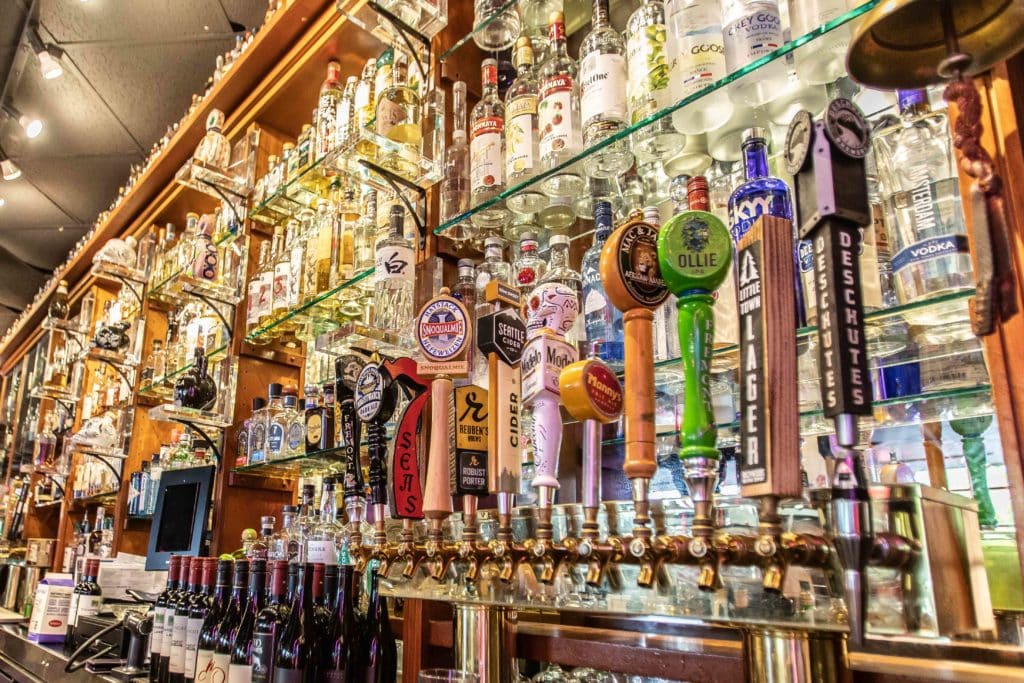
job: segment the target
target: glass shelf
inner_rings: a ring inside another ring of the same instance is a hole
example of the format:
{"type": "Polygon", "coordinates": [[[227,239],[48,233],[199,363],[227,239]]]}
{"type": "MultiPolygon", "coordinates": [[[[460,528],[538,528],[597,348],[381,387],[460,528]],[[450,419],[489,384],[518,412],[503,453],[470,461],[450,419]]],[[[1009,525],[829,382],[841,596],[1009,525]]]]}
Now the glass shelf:
{"type": "MultiPolygon", "coordinates": [[[[159,398],[169,397],[172,393],[174,380],[188,370],[193,367],[194,362],[189,362],[176,370],[141,386],[137,395],[159,398]]],[[[206,354],[207,359],[219,360],[222,354],[226,352],[228,348],[228,344],[223,344],[206,354]]]]}
{"type": "Polygon", "coordinates": [[[74,451],[86,455],[105,459],[110,458],[121,460],[126,459],[127,454],[121,449],[110,447],[103,447],[86,443],[77,442],[73,442],[74,451]]]}
{"type": "Polygon", "coordinates": [[[488,26],[496,19],[501,16],[510,9],[514,11],[518,4],[517,0],[507,0],[484,20],[474,25],[469,32],[460,38],[444,52],[440,55],[439,60],[443,62],[449,59],[457,52],[477,34],[488,26]]]}
{"type": "Polygon", "coordinates": [[[282,326],[288,324],[289,328],[296,324],[301,324],[314,319],[326,321],[331,321],[337,318],[337,308],[333,304],[337,295],[352,286],[373,276],[374,269],[370,268],[361,272],[339,285],[316,296],[299,306],[289,310],[277,318],[255,329],[245,336],[245,340],[251,343],[266,343],[280,335],[282,326]]]}
{"type": "Polygon", "coordinates": [[[349,353],[355,348],[369,353],[377,352],[383,355],[396,357],[403,356],[418,357],[417,346],[415,340],[384,332],[359,323],[345,323],[335,330],[317,336],[314,347],[316,351],[332,355],[341,355],[349,353]]]}
{"type": "Polygon", "coordinates": [[[188,423],[203,427],[209,427],[217,429],[226,429],[232,425],[232,421],[225,418],[222,414],[213,412],[187,408],[175,405],[172,402],[149,408],[148,415],[152,421],[188,423]]]}
{"type": "Polygon", "coordinates": [[[127,281],[139,285],[144,285],[146,281],[146,276],[141,270],[110,262],[104,261],[94,262],[89,274],[98,279],[119,284],[123,284],[127,281]]]}
{"type": "Polygon", "coordinates": [[[32,390],[30,394],[33,398],[69,402],[77,401],[79,396],[69,390],[43,384],[32,390]]]}
{"type": "Polygon", "coordinates": [[[44,320],[41,327],[45,331],[60,331],[76,335],[83,335],[86,331],[76,324],[77,318],[72,320],[64,320],[56,319],[48,316],[44,320]]]}
{"type": "MultiPolygon", "coordinates": [[[[628,138],[658,121],[684,107],[698,105],[701,99],[744,78],[748,79],[755,78],[758,69],[793,52],[833,30],[853,21],[876,6],[880,0],[868,0],[813,30],[786,43],[771,53],[724,77],[700,91],[654,113],[582,151],[554,167],[508,187],[502,192],[462,213],[443,222],[434,230],[434,234],[440,235],[474,217],[477,213],[503,202],[526,190],[534,190],[544,180],[584,161],[597,152],[628,138]]],[[[442,60],[449,57],[473,36],[471,32],[442,55],[442,60]]],[[[481,30],[487,22],[474,27],[473,33],[481,30]]],[[[506,9],[512,8],[516,3],[507,2],[506,9]]]]}
{"type": "Polygon", "coordinates": [[[179,170],[175,177],[176,182],[193,190],[220,200],[230,200],[226,195],[230,195],[237,199],[244,199],[251,193],[251,189],[242,178],[228,173],[191,158],[179,170]]]}
{"type": "MultiPolygon", "coordinates": [[[[439,162],[405,144],[398,143],[367,128],[358,129],[359,139],[332,153],[327,160],[330,166],[339,172],[373,187],[379,191],[392,192],[394,188],[387,181],[379,169],[392,173],[405,181],[425,190],[440,180],[441,170],[439,162]],[[391,159],[383,166],[377,166],[378,160],[391,159]]],[[[431,131],[423,131],[425,139],[431,131]]]]}
{"type": "Polygon", "coordinates": [[[274,460],[234,467],[234,472],[263,476],[286,477],[292,477],[314,472],[324,472],[340,470],[344,464],[342,459],[343,447],[334,448],[291,456],[274,460]]]}
{"type": "MultiPolygon", "coordinates": [[[[236,305],[241,298],[237,285],[233,288],[213,282],[197,279],[188,274],[184,268],[179,268],[161,280],[151,283],[146,295],[149,300],[172,305],[181,305],[189,295],[208,298],[214,301],[232,306],[236,305]]],[[[233,244],[240,234],[227,232],[217,237],[213,242],[221,256],[221,268],[224,263],[224,247],[233,244]]]]}
{"type": "Polygon", "coordinates": [[[318,198],[325,195],[330,182],[330,174],[324,172],[330,169],[325,163],[327,156],[319,156],[309,166],[290,180],[281,184],[274,192],[268,195],[250,210],[250,218],[271,225],[276,225],[296,216],[301,211],[306,209],[315,210],[315,203],[318,198]]]}
{"type": "Polygon", "coordinates": [[[106,504],[114,502],[119,492],[119,489],[114,489],[97,493],[89,496],[74,498],[71,500],[72,506],[80,508],[93,504],[106,504]]]}
{"type": "Polygon", "coordinates": [[[102,362],[122,368],[134,369],[138,364],[138,359],[129,354],[107,350],[96,347],[89,347],[82,355],[81,360],[90,360],[102,362]]]}
{"type": "Polygon", "coordinates": [[[64,502],[63,499],[59,499],[41,503],[35,503],[33,507],[37,510],[42,510],[53,509],[57,508],[64,502]]]}
{"type": "MultiPolygon", "coordinates": [[[[377,11],[377,6],[393,14],[414,32],[428,41],[443,29],[447,24],[448,11],[447,0],[369,0],[337,0],[336,5],[337,10],[358,26],[372,35],[384,44],[408,51],[409,45],[396,28],[386,17],[377,11]]],[[[424,50],[422,44],[413,43],[421,54],[424,50]]],[[[415,36],[408,36],[410,42],[416,41],[415,36]]]]}

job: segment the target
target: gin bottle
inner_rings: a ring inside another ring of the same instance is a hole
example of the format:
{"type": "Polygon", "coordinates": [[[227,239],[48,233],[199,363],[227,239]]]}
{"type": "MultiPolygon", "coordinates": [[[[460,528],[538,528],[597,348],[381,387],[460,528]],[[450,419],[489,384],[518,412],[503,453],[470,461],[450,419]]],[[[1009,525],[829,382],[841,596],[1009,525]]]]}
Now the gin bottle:
{"type": "MultiPolygon", "coordinates": [[[[778,49],[785,42],[778,0],[722,0],[722,19],[726,65],[731,74],[778,49]]],[[[737,104],[756,106],[769,102],[785,90],[788,78],[786,60],[780,58],[759,67],[748,77],[743,77],[733,83],[729,91],[731,99],[737,104]]]]}
{"type": "MultiPolygon", "coordinates": [[[[720,0],[668,0],[665,5],[667,24],[666,56],[670,70],[670,88],[671,100],[676,103],[695,95],[727,75],[720,0]]],[[[688,135],[700,134],[724,125],[732,115],[733,107],[726,90],[718,89],[675,111],[672,116],[675,129],[688,135]]]]}
{"type": "MultiPolygon", "coordinates": [[[[583,145],[588,148],[628,127],[628,117],[626,93],[627,83],[626,48],[622,38],[610,25],[608,17],[608,0],[594,0],[591,31],[584,39],[580,49],[580,90],[583,145]]],[[[633,157],[627,140],[621,140],[589,155],[583,163],[587,175],[598,178],[616,178],[632,166],[633,157]]]]}
{"type": "MultiPolygon", "coordinates": [[[[471,114],[470,154],[471,204],[475,206],[491,201],[506,188],[503,177],[504,167],[504,130],[505,108],[498,94],[498,67],[496,59],[485,59],[482,64],[482,95],[471,114]]],[[[472,219],[474,225],[486,230],[492,230],[498,228],[507,221],[509,212],[500,200],[477,212],[472,219]]]]}
{"type": "MultiPolygon", "coordinates": [[[[886,226],[893,249],[892,265],[897,299],[905,304],[971,288],[973,280],[966,232],[946,113],[930,111],[926,92],[922,90],[898,91],[901,120],[896,124],[878,131],[873,136],[873,140],[886,226]]],[[[907,315],[910,324],[933,325],[951,321],[948,317],[927,311],[918,311],[907,315]]],[[[966,313],[958,312],[955,318],[962,320],[966,313]]]]}
{"type": "Polygon", "coordinates": [[[600,201],[594,203],[595,236],[592,246],[584,253],[581,266],[583,303],[582,304],[587,343],[600,342],[599,357],[616,370],[622,369],[624,364],[624,341],[623,318],[620,310],[608,302],[604,289],[599,268],[600,255],[605,242],[613,230],[612,208],[610,202],[600,201]]]}
{"type": "MultiPolygon", "coordinates": [[[[529,37],[523,36],[518,39],[512,61],[516,69],[516,77],[506,93],[505,122],[506,145],[505,150],[505,170],[508,185],[512,186],[525,182],[540,171],[538,111],[538,89],[535,64],[535,54],[529,37]]],[[[507,199],[507,206],[518,214],[536,213],[547,205],[546,195],[529,186],[507,199]]]]}
{"type": "Polygon", "coordinates": [[[391,207],[389,236],[380,242],[376,251],[375,278],[376,323],[382,331],[408,337],[413,315],[413,295],[415,271],[415,251],[411,242],[403,235],[404,209],[400,204],[391,207]]]}
{"type": "MultiPolygon", "coordinates": [[[[555,282],[568,286],[576,294],[577,311],[582,292],[582,276],[570,266],[569,259],[570,238],[564,234],[550,236],[549,243],[550,254],[548,269],[538,284],[549,282],[555,282]]],[[[585,339],[583,316],[577,315],[573,328],[566,335],[566,341],[571,344],[578,344],[585,339]]]]}
{"type": "MultiPolygon", "coordinates": [[[[663,3],[659,0],[644,0],[643,4],[632,14],[627,23],[626,40],[629,75],[628,96],[630,120],[633,125],[671,104],[669,68],[665,50],[667,36],[663,3]]],[[[685,143],[685,137],[675,130],[671,117],[666,116],[648,124],[633,134],[633,148],[639,162],[644,163],[667,159],[679,151],[685,143]]]]}
{"type": "Polygon", "coordinates": [[[517,9],[505,0],[475,0],[473,25],[480,28],[473,33],[473,41],[483,50],[491,52],[502,50],[512,46],[520,34],[521,22],[517,9]]]}
{"type": "Polygon", "coordinates": [[[525,232],[520,235],[520,254],[513,264],[513,270],[515,274],[516,285],[524,301],[538,284],[545,274],[547,269],[547,263],[537,254],[538,246],[536,234],[531,232],[525,232]]]}
{"type": "MultiPolygon", "coordinates": [[[[446,222],[466,212],[470,206],[470,151],[467,142],[466,119],[466,82],[458,81],[453,84],[453,128],[451,144],[445,149],[443,178],[440,183],[440,213],[442,222],[446,222]]],[[[472,238],[476,234],[469,220],[464,220],[445,231],[445,235],[456,241],[460,241],[472,238]]]]}
{"type": "MultiPolygon", "coordinates": [[[[576,63],[567,53],[564,18],[561,12],[552,13],[549,33],[551,44],[550,55],[540,68],[539,75],[538,123],[540,130],[539,150],[542,170],[550,170],[564,164],[580,152],[582,144],[579,86],[576,63]]],[[[572,169],[564,169],[541,182],[541,190],[551,197],[573,197],[585,190],[586,185],[583,177],[572,169]]]]}

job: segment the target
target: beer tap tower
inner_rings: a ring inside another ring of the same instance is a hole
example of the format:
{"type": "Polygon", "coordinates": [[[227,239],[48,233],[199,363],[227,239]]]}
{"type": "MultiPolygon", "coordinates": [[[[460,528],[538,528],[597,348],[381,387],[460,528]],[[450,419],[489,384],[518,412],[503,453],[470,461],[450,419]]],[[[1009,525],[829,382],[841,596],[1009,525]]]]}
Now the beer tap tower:
{"type": "Polygon", "coordinates": [[[362,527],[365,511],[365,487],[360,460],[361,429],[362,423],[356,412],[354,391],[360,374],[365,364],[365,359],[362,355],[351,353],[340,356],[335,359],[336,382],[335,386],[338,408],[340,443],[344,450],[342,454],[343,472],[343,497],[346,515],[349,522],[353,550],[356,555],[361,551],[362,541],[362,527]]]}
{"type": "Polygon", "coordinates": [[[379,573],[384,577],[390,560],[387,550],[386,521],[386,509],[388,504],[387,477],[387,449],[385,425],[393,413],[396,405],[396,387],[381,363],[371,360],[363,368],[358,376],[354,393],[354,403],[357,416],[366,424],[368,457],[368,481],[370,489],[370,501],[373,510],[375,530],[373,548],[373,556],[380,562],[379,573]]]}

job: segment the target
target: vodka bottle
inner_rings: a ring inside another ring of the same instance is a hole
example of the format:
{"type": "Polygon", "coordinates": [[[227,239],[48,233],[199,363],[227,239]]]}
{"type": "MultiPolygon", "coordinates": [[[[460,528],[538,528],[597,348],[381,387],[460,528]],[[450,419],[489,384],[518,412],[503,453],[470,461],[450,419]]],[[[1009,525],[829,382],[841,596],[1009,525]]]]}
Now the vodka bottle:
{"type": "MultiPolygon", "coordinates": [[[[797,73],[803,82],[820,85],[831,83],[845,74],[845,61],[846,49],[850,39],[850,24],[844,24],[815,39],[795,51],[794,55],[797,73]]],[[[796,39],[837,18],[849,9],[847,0],[788,0],[791,39],[796,39]]]]}
{"type": "Polygon", "coordinates": [[[536,234],[531,232],[525,232],[520,235],[520,254],[513,264],[513,268],[516,283],[523,301],[525,300],[545,275],[547,268],[547,264],[538,254],[538,244],[536,234]]]}
{"type": "MultiPolygon", "coordinates": [[[[482,65],[482,95],[471,114],[470,154],[471,204],[475,206],[491,201],[505,189],[504,177],[505,145],[504,130],[505,108],[498,94],[498,65],[495,59],[485,59],[482,65]]],[[[501,200],[475,212],[472,221],[474,225],[486,230],[498,228],[508,220],[509,213],[501,200]]]]}
{"type": "MultiPolygon", "coordinates": [[[[626,46],[621,36],[611,27],[608,17],[608,0],[594,0],[591,31],[584,39],[580,49],[580,90],[583,145],[588,148],[628,127],[626,46]]],[[[588,176],[600,178],[616,178],[632,166],[633,157],[627,140],[620,140],[589,155],[582,165],[588,176]]]]}
{"type": "Polygon", "coordinates": [[[622,369],[624,362],[624,339],[623,318],[620,310],[608,302],[604,289],[599,268],[600,254],[605,242],[612,232],[612,208],[610,202],[600,201],[594,204],[595,235],[593,244],[583,255],[581,269],[583,287],[582,292],[583,298],[582,307],[586,336],[588,343],[600,342],[599,357],[616,370],[622,369]]]}
{"type": "MultiPolygon", "coordinates": [[[[674,104],[694,95],[727,75],[720,5],[718,0],[668,0],[665,5],[667,24],[666,56],[670,69],[670,93],[674,104]]],[[[726,90],[718,89],[675,111],[672,116],[676,130],[689,135],[698,134],[723,126],[732,114],[733,107],[726,90]]]]}
{"type": "Polygon", "coordinates": [[[492,52],[502,50],[512,46],[520,34],[521,22],[519,14],[516,8],[509,5],[506,0],[475,0],[474,7],[474,27],[481,27],[473,33],[473,41],[483,50],[492,52]]]}
{"type": "MultiPolygon", "coordinates": [[[[466,82],[458,81],[453,84],[453,129],[451,142],[445,150],[443,175],[440,184],[440,214],[442,222],[446,222],[467,211],[470,206],[470,152],[467,140],[466,82]]],[[[475,232],[469,220],[464,220],[445,231],[445,235],[456,241],[461,241],[474,237],[475,232]]]]}
{"type": "MultiPolygon", "coordinates": [[[[567,53],[564,16],[558,12],[552,14],[549,34],[551,41],[550,57],[540,67],[539,76],[538,124],[540,129],[539,150],[542,170],[548,170],[560,166],[579,153],[582,148],[581,120],[579,98],[579,82],[576,63],[567,53]]],[[[582,176],[570,168],[552,175],[541,182],[541,191],[552,197],[573,197],[585,190],[585,182],[582,176]]]]}
{"type": "Polygon", "coordinates": [[[377,324],[381,330],[402,336],[408,336],[413,314],[413,293],[415,282],[415,251],[411,242],[403,235],[404,208],[398,204],[391,208],[389,236],[380,243],[376,251],[375,280],[376,284],[375,297],[376,307],[375,311],[377,324]]]}
{"type": "Polygon", "coordinates": [[[522,23],[522,34],[519,38],[526,38],[530,40],[537,56],[542,59],[545,55],[549,47],[548,30],[548,25],[550,17],[553,12],[564,12],[564,5],[563,0],[518,0],[517,4],[522,23]]]}
{"type": "MultiPolygon", "coordinates": [[[[725,40],[725,57],[728,70],[732,73],[744,68],[782,46],[784,42],[783,30],[778,0],[722,0],[722,21],[725,40]]],[[[736,104],[755,106],[767,103],[784,91],[788,75],[786,60],[780,58],[758,67],[750,76],[741,78],[732,84],[729,92],[732,99],[736,104]]]]}
{"type": "MultiPolygon", "coordinates": [[[[505,108],[505,171],[507,185],[512,186],[525,182],[540,171],[538,111],[538,89],[535,62],[535,54],[529,37],[522,36],[517,41],[512,61],[516,69],[516,77],[506,93],[505,108]]],[[[548,203],[545,195],[530,186],[507,198],[507,207],[519,214],[537,213],[548,203]]]]}

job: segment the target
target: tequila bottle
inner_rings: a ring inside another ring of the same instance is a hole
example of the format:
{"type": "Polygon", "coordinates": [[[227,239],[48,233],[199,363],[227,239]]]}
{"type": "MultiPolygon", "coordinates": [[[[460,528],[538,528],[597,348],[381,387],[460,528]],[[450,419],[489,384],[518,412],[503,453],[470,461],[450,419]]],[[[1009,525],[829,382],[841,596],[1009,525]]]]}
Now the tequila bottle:
{"type": "Polygon", "coordinates": [[[283,250],[284,228],[280,226],[275,226],[270,250],[266,263],[261,263],[260,273],[261,285],[260,314],[260,326],[267,325],[274,317],[276,266],[283,250]],[[265,294],[263,288],[264,284],[266,287],[265,294]]]}
{"type": "Polygon", "coordinates": [[[375,281],[376,323],[381,330],[404,337],[408,336],[413,314],[413,293],[415,282],[415,251],[411,242],[403,234],[404,216],[404,207],[397,205],[391,207],[389,236],[379,244],[376,252],[375,281]]]}
{"type": "MultiPolygon", "coordinates": [[[[577,308],[582,294],[582,276],[570,266],[569,257],[570,238],[562,233],[550,236],[549,243],[550,254],[547,272],[540,279],[538,283],[554,282],[566,285],[576,294],[577,308]]],[[[577,316],[573,327],[566,335],[566,341],[571,344],[577,344],[585,340],[585,332],[583,316],[577,316]]]]}
{"type": "MultiPolygon", "coordinates": [[[[819,37],[795,51],[794,56],[797,72],[801,80],[810,84],[820,85],[831,83],[845,74],[845,61],[846,49],[850,39],[850,24],[844,24],[819,37]]],[[[788,11],[790,23],[790,35],[794,40],[839,17],[849,9],[847,0],[788,0],[788,11]]]]}
{"type": "MultiPolygon", "coordinates": [[[[491,201],[504,190],[504,130],[505,108],[499,96],[497,87],[498,69],[496,59],[485,59],[482,65],[482,96],[473,109],[471,117],[470,152],[471,204],[475,206],[491,201]]],[[[480,210],[471,218],[474,225],[486,230],[492,230],[498,228],[507,221],[509,213],[503,202],[498,201],[480,210]]]]}
{"type": "MultiPolygon", "coordinates": [[[[628,127],[626,46],[621,36],[610,25],[608,15],[608,0],[593,0],[592,31],[584,39],[580,49],[580,103],[583,145],[588,148],[628,127]]],[[[587,175],[598,178],[611,178],[619,176],[632,166],[633,158],[628,141],[623,139],[589,155],[583,163],[587,175]]]]}
{"type": "MultiPolygon", "coordinates": [[[[875,132],[873,138],[885,223],[893,250],[892,264],[897,298],[905,304],[972,288],[973,279],[957,175],[946,113],[930,111],[926,92],[922,90],[898,91],[901,118],[898,123],[875,132]]],[[[908,322],[915,325],[941,326],[945,323],[961,322],[966,319],[966,310],[940,312],[919,310],[907,314],[908,322]]],[[[936,335],[944,334],[942,329],[934,329],[936,335]]]]}
{"type": "MultiPolygon", "coordinates": [[[[520,184],[533,177],[540,169],[538,113],[538,91],[535,62],[535,54],[529,37],[521,36],[516,43],[513,60],[517,76],[506,93],[505,112],[505,169],[508,186],[520,184]]],[[[509,198],[506,203],[511,210],[519,214],[535,213],[543,208],[547,203],[546,195],[529,186],[509,198]]]]}
{"type": "MultiPolygon", "coordinates": [[[[629,112],[631,123],[635,124],[668,106],[672,103],[669,85],[669,64],[666,58],[665,45],[667,36],[663,3],[659,0],[644,0],[643,4],[629,17],[626,30],[627,57],[629,70],[628,89],[629,112]]],[[[666,116],[650,123],[633,134],[634,153],[641,164],[668,158],[681,149],[686,138],[675,130],[671,117],[666,116]]]]}
{"type": "Polygon", "coordinates": [[[581,268],[583,305],[582,305],[587,343],[600,342],[598,356],[616,370],[622,369],[624,365],[624,337],[623,318],[620,310],[608,302],[604,289],[599,268],[600,257],[603,246],[613,230],[612,208],[610,202],[600,201],[594,204],[594,217],[595,233],[593,245],[584,253],[581,268]]]}
{"type": "MultiPolygon", "coordinates": [[[[293,219],[288,221],[285,239],[274,266],[272,318],[277,319],[283,317],[298,304],[298,293],[299,287],[293,281],[292,249],[295,245],[296,235],[299,225],[298,221],[293,219]]],[[[291,324],[281,324],[280,330],[291,329],[291,324]]]]}
{"type": "MultiPolygon", "coordinates": [[[[665,5],[668,30],[666,44],[667,59],[670,67],[670,91],[673,104],[695,95],[727,75],[720,0],[668,0],[665,5]]],[[[699,134],[723,126],[732,114],[733,106],[727,92],[723,88],[703,95],[698,100],[675,111],[671,117],[677,130],[688,135],[699,134]]]]}
{"type": "MultiPolygon", "coordinates": [[[[375,266],[375,251],[377,224],[377,190],[368,190],[362,195],[363,207],[362,215],[356,226],[354,238],[354,269],[356,273],[361,273],[375,266]]],[[[365,277],[356,285],[364,289],[373,289],[375,278],[365,277]]]]}
{"type": "Polygon", "coordinates": [[[377,100],[375,125],[377,134],[398,143],[406,149],[396,151],[380,150],[378,161],[381,166],[405,177],[415,177],[419,166],[407,157],[418,157],[420,151],[421,133],[421,106],[420,97],[415,88],[410,86],[407,78],[408,72],[405,54],[400,52],[395,55],[390,84],[380,92],[377,100]]]}
{"type": "MultiPolygon", "coordinates": [[[[722,0],[722,17],[726,65],[730,73],[743,69],[753,62],[769,54],[783,45],[784,38],[778,0],[722,0]]],[[[788,78],[788,71],[785,59],[778,59],[758,67],[753,73],[734,82],[729,91],[731,99],[737,104],[756,106],[767,103],[784,92],[788,78]]]]}
{"type": "Polygon", "coordinates": [[[356,122],[355,105],[355,93],[358,86],[358,79],[354,76],[349,76],[346,83],[336,109],[336,115],[333,146],[334,149],[345,149],[350,145],[357,133],[355,129],[356,122]]]}
{"type": "MultiPolygon", "coordinates": [[[[260,325],[260,321],[264,313],[264,302],[269,303],[270,289],[272,285],[263,278],[269,258],[270,242],[264,241],[260,246],[260,254],[258,262],[248,285],[248,294],[246,312],[246,334],[250,336],[260,325]]],[[[254,341],[262,344],[262,339],[254,341]]]]}
{"type": "Polygon", "coordinates": [[[376,78],[376,59],[370,58],[365,64],[355,91],[353,102],[353,108],[357,130],[353,131],[353,138],[357,140],[356,147],[357,152],[360,156],[372,160],[375,156],[375,147],[371,140],[365,140],[362,131],[369,129],[374,120],[376,112],[375,82],[376,78]]]}
{"type": "Polygon", "coordinates": [[[527,232],[520,235],[520,249],[518,258],[513,262],[513,270],[522,301],[525,300],[545,275],[547,268],[547,263],[539,257],[537,237],[535,233],[527,232]]]}
{"type": "MultiPolygon", "coordinates": [[[[328,280],[330,287],[337,287],[345,283],[352,278],[355,272],[355,239],[359,216],[359,210],[355,189],[351,187],[346,187],[338,194],[340,198],[338,206],[334,208],[335,217],[331,217],[330,222],[335,229],[332,247],[332,256],[333,262],[328,280]]],[[[327,217],[317,219],[325,221],[324,226],[328,221],[327,217]]],[[[351,295],[343,293],[343,297],[351,295]]]]}
{"type": "MultiPolygon", "coordinates": [[[[440,185],[440,213],[442,222],[447,222],[468,211],[470,204],[470,153],[467,141],[466,123],[467,119],[466,86],[465,81],[456,81],[453,86],[453,129],[451,143],[445,150],[443,175],[440,185]]],[[[476,234],[469,220],[464,220],[444,231],[445,235],[456,241],[460,241],[472,238],[476,234]]]]}
{"type": "Polygon", "coordinates": [[[270,383],[268,390],[269,401],[264,413],[266,428],[266,460],[277,460],[285,455],[286,433],[290,416],[286,411],[283,400],[283,389],[280,383],[270,383]]]}
{"type": "Polygon", "coordinates": [[[333,264],[334,251],[335,219],[334,207],[328,199],[320,198],[317,202],[316,216],[311,226],[311,232],[306,242],[303,256],[304,264],[305,282],[302,288],[302,300],[309,300],[330,289],[332,275],[335,271],[333,264]]]}
{"type": "MultiPolygon", "coordinates": [[[[580,152],[582,147],[581,120],[579,98],[579,82],[576,63],[567,53],[564,17],[560,12],[552,13],[549,31],[551,43],[550,57],[540,66],[539,75],[538,123],[540,131],[539,150],[542,170],[551,170],[564,164],[580,152]]],[[[571,198],[585,190],[586,186],[582,176],[571,168],[554,173],[540,183],[542,191],[549,196],[571,198]]]]}
{"type": "Polygon", "coordinates": [[[231,158],[231,145],[222,132],[224,121],[224,114],[219,110],[213,109],[208,116],[206,126],[206,133],[197,148],[194,155],[194,159],[222,171],[227,171],[231,158]]]}
{"type": "Polygon", "coordinates": [[[492,52],[505,49],[513,45],[520,34],[521,28],[521,22],[518,10],[505,0],[475,0],[474,7],[474,27],[480,27],[473,33],[473,41],[483,50],[492,52]]]}
{"type": "MultiPolygon", "coordinates": [[[[476,272],[476,318],[494,312],[494,305],[485,301],[485,293],[486,285],[494,279],[507,284],[512,284],[512,266],[503,259],[504,242],[500,237],[490,236],[485,241],[485,257],[483,262],[478,265],[476,272]]],[[[486,387],[488,383],[488,368],[485,354],[479,354],[476,359],[476,366],[473,373],[473,383],[486,387]]]]}
{"type": "Polygon", "coordinates": [[[295,393],[286,393],[283,398],[284,407],[289,417],[286,423],[285,434],[285,441],[282,452],[282,457],[290,457],[305,453],[305,416],[304,401],[298,398],[295,393]]]}

